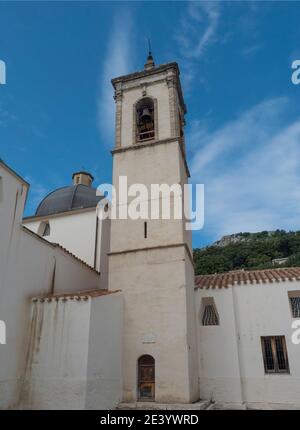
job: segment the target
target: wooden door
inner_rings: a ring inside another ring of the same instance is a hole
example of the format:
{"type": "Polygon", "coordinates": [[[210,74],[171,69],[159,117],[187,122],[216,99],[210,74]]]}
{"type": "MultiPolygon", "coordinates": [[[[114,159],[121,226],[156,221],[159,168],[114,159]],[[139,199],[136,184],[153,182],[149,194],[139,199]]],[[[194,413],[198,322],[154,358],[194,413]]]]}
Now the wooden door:
{"type": "Polygon", "coordinates": [[[138,399],[141,401],[154,401],[155,397],[155,362],[153,357],[149,355],[144,355],[139,358],[138,363],[138,399]]]}

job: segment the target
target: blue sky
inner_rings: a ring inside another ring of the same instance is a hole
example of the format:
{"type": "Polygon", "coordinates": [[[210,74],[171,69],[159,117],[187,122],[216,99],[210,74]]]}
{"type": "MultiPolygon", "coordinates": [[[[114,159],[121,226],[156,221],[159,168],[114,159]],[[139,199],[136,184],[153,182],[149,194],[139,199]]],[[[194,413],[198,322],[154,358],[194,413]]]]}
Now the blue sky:
{"type": "Polygon", "coordinates": [[[114,107],[110,79],[121,74],[142,69],[146,54],[146,38],[150,36],[156,64],[174,61],[179,63],[187,108],[186,142],[192,182],[205,183],[205,228],[193,234],[193,246],[203,246],[229,233],[281,228],[300,229],[300,86],[291,84],[291,62],[300,58],[300,2],[46,2],[0,2],[0,58],[7,64],[7,85],[0,86],[0,157],[32,184],[25,214],[33,213],[40,199],[49,191],[70,183],[72,172],[83,168],[92,172],[97,184],[111,181],[112,158],[109,151],[113,144],[114,107]]]}

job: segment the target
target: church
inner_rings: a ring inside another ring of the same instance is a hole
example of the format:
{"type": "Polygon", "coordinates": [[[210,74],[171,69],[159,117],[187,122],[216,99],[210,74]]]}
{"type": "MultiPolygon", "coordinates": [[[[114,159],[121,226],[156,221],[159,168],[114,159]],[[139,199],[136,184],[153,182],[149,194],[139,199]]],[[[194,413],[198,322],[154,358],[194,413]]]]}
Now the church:
{"type": "MultiPolygon", "coordinates": [[[[194,276],[191,231],[186,231],[184,219],[115,219],[99,216],[99,211],[110,211],[108,207],[99,204],[103,198],[94,188],[92,175],[85,171],[74,172],[69,184],[51,192],[39,204],[34,215],[23,217],[29,184],[5,162],[0,160],[0,318],[5,324],[5,342],[0,343],[0,409],[104,409],[150,407],[210,408],[221,403],[244,409],[266,405],[282,405],[287,408],[300,406],[300,267],[249,271],[238,271],[221,274],[194,276]]],[[[149,189],[153,183],[187,185],[190,175],[186,155],[184,131],[186,108],[180,82],[180,71],[176,62],[156,66],[150,53],[143,70],[112,79],[115,105],[115,145],[111,151],[113,159],[113,184],[117,189],[119,176],[126,176],[129,184],[143,184],[149,189]]]]}

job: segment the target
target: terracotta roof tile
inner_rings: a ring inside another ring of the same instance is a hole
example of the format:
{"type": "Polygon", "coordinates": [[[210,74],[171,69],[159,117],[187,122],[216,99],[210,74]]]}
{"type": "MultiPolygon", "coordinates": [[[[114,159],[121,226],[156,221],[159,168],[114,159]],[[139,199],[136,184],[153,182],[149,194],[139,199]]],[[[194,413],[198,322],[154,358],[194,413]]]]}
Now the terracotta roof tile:
{"type": "Polygon", "coordinates": [[[246,284],[282,282],[288,280],[290,281],[295,280],[300,280],[300,267],[292,267],[290,268],[282,268],[247,271],[243,270],[233,271],[225,273],[208,275],[199,275],[195,277],[195,289],[226,288],[235,284],[240,284],[238,285],[246,284]]]}
{"type": "Polygon", "coordinates": [[[114,294],[119,292],[122,290],[114,290],[94,289],[96,290],[91,290],[63,293],[57,293],[51,294],[51,293],[40,296],[34,296],[31,301],[47,301],[63,299],[82,299],[87,300],[90,296],[91,298],[95,297],[104,296],[114,294]]]}

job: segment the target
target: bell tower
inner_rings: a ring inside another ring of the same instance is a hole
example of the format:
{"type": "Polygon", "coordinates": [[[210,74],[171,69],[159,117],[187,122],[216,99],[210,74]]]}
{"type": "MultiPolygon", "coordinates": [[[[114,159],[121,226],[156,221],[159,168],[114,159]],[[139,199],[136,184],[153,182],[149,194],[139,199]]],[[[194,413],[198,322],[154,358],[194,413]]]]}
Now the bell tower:
{"type": "MultiPolygon", "coordinates": [[[[199,397],[194,299],[194,274],[190,231],[185,231],[185,219],[153,217],[149,213],[149,218],[137,219],[119,217],[111,220],[111,247],[109,255],[109,289],[122,289],[124,296],[123,369],[123,401],[149,400],[168,403],[180,402],[185,403],[196,401],[199,397]]],[[[143,71],[115,78],[112,82],[115,92],[116,113],[115,134],[115,146],[113,150],[113,185],[120,196],[119,177],[126,177],[128,187],[134,184],[143,184],[149,192],[148,204],[154,203],[154,198],[150,192],[152,184],[183,185],[188,182],[189,172],[185,155],[184,120],[186,109],[182,93],[177,62],[156,66],[150,51],[143,71]]],[[[134,197],[120,198],[117,203],[117,213],[129,205],[134,197]]],[[[175,194],[171,198],[171,203],[183,197],[175,194]]],[[[156,202],[162,205],[164,199],[160,194],[156,202]]]]}

